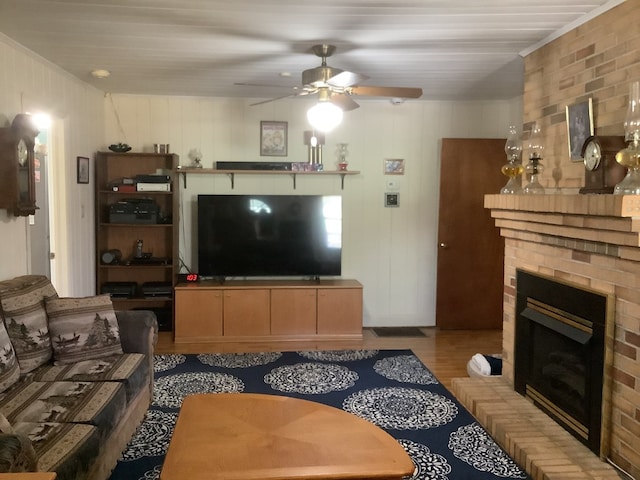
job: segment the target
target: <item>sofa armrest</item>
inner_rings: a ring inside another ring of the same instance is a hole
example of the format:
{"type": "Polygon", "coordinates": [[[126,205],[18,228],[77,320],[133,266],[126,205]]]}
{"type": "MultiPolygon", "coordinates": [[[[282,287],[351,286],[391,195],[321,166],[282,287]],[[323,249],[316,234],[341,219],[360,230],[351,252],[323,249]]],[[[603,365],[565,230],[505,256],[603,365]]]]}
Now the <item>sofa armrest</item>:
{"type": "Polygon", "coordinates": [[[156,315],[152,311],[142,310],[130,310],[128,311],[116,311],[116,315],[118,323],[122,348],[124,353],[142,353],[152,357],[158,337],[158,325],[156,315]]]}
{"type": "Polygon", "coordinates": [[[23,472],[35,472],[37,468],[36,454],[34,448],[30,439],[24,435],[9,433],[0,433],[0,472],[4,473],[23,472]]]}

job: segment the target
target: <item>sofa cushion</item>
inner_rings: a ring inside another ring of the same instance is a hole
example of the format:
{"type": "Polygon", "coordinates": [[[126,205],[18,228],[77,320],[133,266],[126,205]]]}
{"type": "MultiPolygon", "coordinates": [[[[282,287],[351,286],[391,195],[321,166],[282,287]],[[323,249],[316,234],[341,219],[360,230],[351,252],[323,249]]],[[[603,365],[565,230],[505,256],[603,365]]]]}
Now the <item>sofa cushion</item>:
{"type": "Polygon", "coordinates": [[[29,438],[34,448],[37,459],[37,471],[57,472],[56,480],[80,480],[87,479],[87,474],[99,451],[101,439],[99,430],[94,426],[84,424],[62,423],[43,423],[19,422],[15,424],[15,432],[29,438]]]}
{"type": "Polygon", "coordinates": [[[24,422],[44,423],[49,422],[90,424],[98,427],[101,433],[102,438],[106,438],[111,432],[123,414],[126,408],[126,393],[123,385],[117,382],[22,382],[0,395],[0,410],[6,417],[15,429],[15,423],[24,422]]]}
{"type": "Polygon", "coordinates": [[[0,393],[18,381],[20,374],[20,370],[16,355],[6,329],[4,323],[0,318],[0,393]]]}
{"type": "Polygon", "coordinates": [[[134,398],[142,388],[147,388],[149,380],[149,367],[145,355],[133,353],[82,361],[68,365],[45,365],[29,374],[31,380],[40,381],[78,381],[82,382],[115,381],[123,383],[125,387],[128,401],[134,398]]]}
{"type": "Polygon", "coordinates": [[[52,354],[52,349],[48,329],[45,301],[58,296],[48,277],[39,275],[26,275],[0,282],[0,304],[8,333],[16,353],[21,373],[26,373],[50,361],[52,354]]]}
{"type": "Polygon", "coordinates": [[[70,364],[80,361],[105,357],[123,353],[120,340],[118,323],[109,294],[105,294],[91,297],[77,298],[59,298],[49,299],[46,303],[46,308],[49,319],[49,328],[53,346],[55,364],[70,364]]]}

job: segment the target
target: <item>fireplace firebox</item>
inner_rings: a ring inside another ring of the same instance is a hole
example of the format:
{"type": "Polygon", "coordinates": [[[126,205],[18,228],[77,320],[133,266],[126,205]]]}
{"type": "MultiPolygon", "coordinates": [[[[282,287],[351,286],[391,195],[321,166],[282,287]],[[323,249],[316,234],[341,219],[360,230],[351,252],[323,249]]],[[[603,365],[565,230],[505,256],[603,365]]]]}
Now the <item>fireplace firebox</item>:
{"type": "Polygon", "coordinates": [[[598,455],[607,455],[608,443],[604,435],[603,422],[608,422],[606,394],[605,360],[608,335],[606,331],[612,301],[607,295],[559,281],[554,278],[518,270],[516,274],[516,323],[514,365],[514,389],[529,399],[598,455]]]}

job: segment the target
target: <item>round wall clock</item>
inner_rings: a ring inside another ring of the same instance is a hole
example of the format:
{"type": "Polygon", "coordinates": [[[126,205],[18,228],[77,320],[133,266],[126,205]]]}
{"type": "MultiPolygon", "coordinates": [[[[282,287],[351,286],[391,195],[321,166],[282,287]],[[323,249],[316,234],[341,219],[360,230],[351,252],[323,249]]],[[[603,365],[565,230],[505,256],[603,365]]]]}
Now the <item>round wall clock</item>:
{"type": "Polygon", "coordinates": [[[593,193],[599,194],[606,193],[613,193],[614,186],[623,179],[626,173],[626,168],[618,164],[615,160],[615,156],[617,152],[626,147],[626,143],[623,136],[600,136],[594,135],[587,138],[582,146],[581,155],[583,159],[585,171],[585,176],[584,187],[580,189],[580,193],[584,194],[593,193]]]}

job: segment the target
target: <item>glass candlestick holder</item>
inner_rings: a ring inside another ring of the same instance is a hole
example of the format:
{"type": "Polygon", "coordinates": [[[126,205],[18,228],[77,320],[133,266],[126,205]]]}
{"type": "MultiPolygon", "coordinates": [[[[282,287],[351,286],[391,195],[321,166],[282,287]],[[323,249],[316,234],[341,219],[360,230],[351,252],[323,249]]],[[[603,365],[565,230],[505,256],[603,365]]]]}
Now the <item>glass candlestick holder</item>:
{"type": "Polygon", "coordinates": [[[529,163],[525,166],[525,171],[530,179],[527,185],[523,189],[523,193],[528,194],[544,194],[545,190],[539,181],[541,173],[544,171],[544,167],[541,162],[541,158],[537,157],[531,157],[529,163]]]}
{"type": "Polygon", "coordinates": [[[625,132],[625,139],[628,143],[628,147],[618,152],[615,157],[616,162],[628,169],[627,174],[623,180],[614,187],[614,194],[640,195],[640,81],[632,82],[630,87],[628,108],[624,124],[625,132]]]}
{"type": "Polygon", "coordinates": [[[521,176],[524,170],[521,158],[522,146],[516,126],[509,126],[509,134],[506,141],[504,150],[507,156],[507,163],[501,167],[501,173],[508,178],[507,184],[500,191],[501,194],[517,194],[522,193],[521,180],[521,176]]]}
{"type": "Polygon", "coordinates": [[[518,159],[511,159],[501,167],[502,174],[509,178],[507,182],[500,192],[502,194],[517,194],[522,193],[522,188],[520,184],[521,178],[524,168],[520,160],[518,159]]]}
{"type": "Polygon", "coordinates": [[[347,157],[349,153],[348,150],[348,143],[338,143],[336,148],[337,164],[338,170],[343,171],[347,171],[348,164],[347,157]]]}
{"type": "Polygon", "coordinates": [[[544,147],[542,143],[541,130],[540,126],[537,123],[533,126],[528,145],[529,152],[529,162],[524,169],[529,180],[523,189],[523,193],[528,194],[545,194],[545,189],[540,183],[540,176],[544,170],[544,167],[541,162],[542,158],[542,154],[544,147]]]}
{"type": "Polygon", "coordinates": [[[633,140],[629,144],[629,146],[616,154],[616,162],[628,169],[627,174],[623,180],[614,187],[614,194],[631,195],[640,195],[640,132],[637,132],[633,140]]]}

